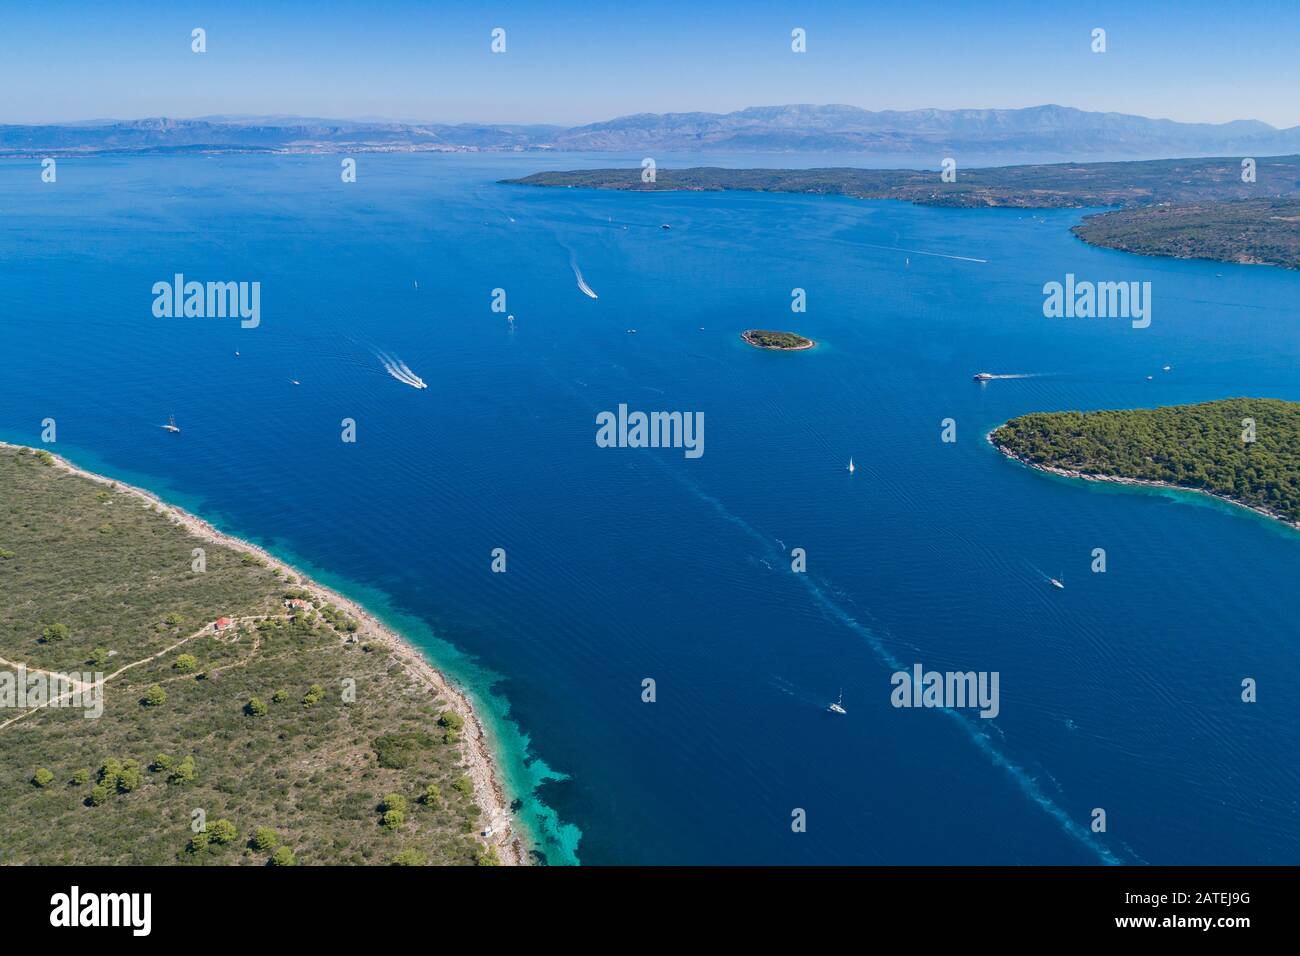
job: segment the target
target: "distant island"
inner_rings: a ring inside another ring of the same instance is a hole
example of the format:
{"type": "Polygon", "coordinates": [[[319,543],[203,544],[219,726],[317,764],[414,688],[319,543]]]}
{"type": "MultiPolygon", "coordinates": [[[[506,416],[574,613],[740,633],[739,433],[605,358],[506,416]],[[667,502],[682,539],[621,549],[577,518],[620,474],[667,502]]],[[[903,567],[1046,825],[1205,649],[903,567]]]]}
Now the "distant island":
{"type": "Polygon", "coordinates": [[[285,116],[220,115],[191,118],[90,119],[82,122],[0,125],[0,156],[83,156],[101,153],[270,152],[291,154],[349,152],[601,151],[647,155],[712,152],[850,152],[871,155],[962,156],[974,153],[1079,159],[1084,157],[1265,156],[1300,152],[1300,128],[1280,129],[1254,119],[1220,123],[1187,123],[1112,112],[1098,112],[1051,104],[1011,109],[965,109],[867,110],[844,104],[788,104],[751,107],[723,114],[706,112],[639,113],[576,126],[285,116]]]}
{"type": "Polygon", "coordinates": [[[0,498],[15,505],[0,514],[0,765],[1,853],[6,864],[271,864],[510,864],[527,862],[479,720],[465,697],[411,647],[346,598],[312,582],[259,548],[229,537],[145,492],[81,470],[45,450],[0,444],[0,498]],[[17,691],[19,676],[51,686],[43,699],[17,691]],[[84,701],[101,673],[100,714],[91,719],[84,701]],[[55,683],[56,674],[76,678],[77,684],[55,683]]]}
{"type": "Polygon", "coordinates": [[[744,190],[906,201],[922,205],[959,208],[1056,208],[1121,207],[1117,211],[1089,216],[1073,232],[1085,242],[1141,254],[1205,258],[1237,263],[1265,263],[1297,269],[1300,262],[1300,154],[1256,159],[1256,182],[1242,182],[1241,157],[1097,163],[1074,163],[959,169],[955,183],[941,183],[938,171],[841,168],[803,169],[728,169],[713,167],[657,170],[654,182],[642,182],[640,168],[551,171],[501,181],[509,184],[644,192],[744,190]]]}
{"type": "Polygon", "coordinates": [[[746,342],[754,347],[773,350],[791,351],[811,349],[815,344],[814,340],[789,332],[751,329],[742,332],[741,336],[746,342]]]}
{"type": "Polygon", "coordinates": [[[1234,398],[1192,405],[1113,411],[1033,413],[1015,418],[991,432],[987,439],[1004,454],[1040,470],[1070,477],[1201,491],[1300,527],[1300,403],[1269,399],[1234,398]]]}

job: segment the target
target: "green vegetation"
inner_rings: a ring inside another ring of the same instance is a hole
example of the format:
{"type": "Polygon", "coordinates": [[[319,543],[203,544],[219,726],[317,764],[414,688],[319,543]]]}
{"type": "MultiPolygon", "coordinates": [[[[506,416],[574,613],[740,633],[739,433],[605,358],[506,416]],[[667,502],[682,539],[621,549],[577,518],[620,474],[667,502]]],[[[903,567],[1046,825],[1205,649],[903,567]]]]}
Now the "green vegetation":
{"type": "Polygon", "coordinates": [[[1300,196],[1300,156],[1266,157],[1258,160],[1257,183],[1242,183],[1240,157],[1097,163],[1075,163],[960,169],[954,182],[942,183],[936,170],[833,168],[807,169],[734,169],[699,167],[674,170],[660,167],[653,182],[641,182],[641,167],[543,172],[501,182],[525,185],[643,191],[697,191],[740,190],[844,196],[865,199],[897,199],[926,205],[965,207],[1074,208],[1256,198],[1260,196],[1300,196]]]}
{"type": "Polygon", "coordinates": [[[753,346],[766,349],[781,350],[801,350],[810,348],[815,344],[812,340],[790,332],[751,329],[743,332],[742,337],[746,342],[753,346]]]}
{"type": "MultiPolygon", "coordinates": [[[[0,657],[33,668],[79,672],[114,649],[110,671],[134,664],[104,685],[103,716],[87,720],[80,708],[58,707],[0,716],[0,855],[6,864],[258,865],[389,864],[407,850],[430,865],[475,864],[481,855],[473,797],[452,788],[462,771],[461,743],[447,743],[433,729],[449,705],[386,654],[364,653],[324,620],[289,619],[283,605],[284,581],[258,560],[245,561],[241,552],[197,539],[165,515],[118,488],[102,499],[106,486],[40,464],[43,455],[0,447],[0,545],[15,555],[0,562],[0,657]],[[376,825],[376,805],[388,795],[408,795],[401,825],[391,830],[376,825]],[[244,705],[268,697],[275,702],[256,720],[244,715],[244,705]],[[344,677],[356,680],[357,698],[349,704],[336,689],[344,677]],[[192,547],[206,548],[207,572],[191,571],[192,547]],[[207,813],[208,832],[190,830],[195,807],[207,813]],[[210,624],[223,614],[241,623],[218,634],[210,624]],[[155,685],[166,696],[164,705],[140,706],[155,685]],[[434,804],[413,802],[430,785],[443,797],[434,804]],[[202,664],[195,672],[178,665],[187,654],[202,664]],[[112,535],[97,529],[111,515],[112,535]]],[[[334,614],[345,633],[351,619],[334,614]]],[[[321,607],[309,585],[299,585],[321,607]]]]}
{"type": "Polygon", "coordinates": [[[1036,413],[1015,418],[994,431],[990,438],[1003,450],[1031,464],[1092,475],[1165,483],[1210,493],[1268,511],[1293,522],[1300,522],[1300,403],[1268,399],[1237,398],[1192,405],[1122,411],[1036,413]]]}
{"type": "Polygon", "coordinates": [[[296,860],[295,855],[289,847],[285,846],[280,846],[274,852],[268,862],[271,865],[280,867],[296,865],[296,860]]]}
{"type": "Polygon", "coordinates": [[[1268,264],[1300,269],[1300,199],[1267,198],[1219,202],[1205,202],[1141,207],[1088,216],[1071,230],[1081,239],[1092,244],[1140,254],[1205,259],[1245,264],[1268,264]]]}
{"type": "Polygon", "coordinates": [[[544,172],[501,182],[527,185],[640,191],[693,191],[744,190],[907,201],[924,205],[951,207],[1077,208],[1118,206],[1122,211],[1088,217],[1072,231],[1084,241],[1135,253],[1300,267],[1300,156],[1259,158],[1256,183],[1242,183],[1240,157],[1105,163],[1074,163],[959,169],[955,182],[943,183],[936,171],[835,168],[809,169],[727,169],[711,167],[657,170],[655,182],[641,182],[640,167],[544,172]]]}

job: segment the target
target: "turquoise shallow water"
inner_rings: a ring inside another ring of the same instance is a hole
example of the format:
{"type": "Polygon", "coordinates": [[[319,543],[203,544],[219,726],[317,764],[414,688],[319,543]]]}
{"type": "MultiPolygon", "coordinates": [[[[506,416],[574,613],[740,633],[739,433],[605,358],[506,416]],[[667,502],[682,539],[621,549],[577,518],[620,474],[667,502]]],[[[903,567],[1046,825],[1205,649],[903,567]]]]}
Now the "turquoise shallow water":
{"type": "Polygon", "coordinates": [[[1133,257],[1080,245],[1067,230],[1081,213],[941,210],[840,199],[750,194],[622,194],[500,186],[496,178],[607,157],[362,156],[356,185],[339,183],[337,157],[132,158],[61,162],[57,186],[44,186],[29,163],[0,162],[0,436],[37,443],[42,417],[59,421],[59,451],[83,465],[143,484],[300,564],[373,608],[472,689],[499,740],[522,817],[551,863],[1294,863],[1300,858],[1295,687],[1300,680],[1294,596],[1300,535],[1245,512],[1192,496],[1091,486],[1036,474],[1002,459],[982,438],[997,423],[1028,410],[1146,406],[1245,395],[1300,399],[1300,275],[1276,270],[1133,257]],[[918,662],[932,669],[999,671],[999,717],[890,707],[890,673],[918,662]],[[253,330],[222,319],[154,319],[150,287],[174,275],[262,282],[262,324],[253,330]],[[1153,282],[1153,324],[1043,318],[1041,286],[1065,277],[1153,282]],[[704,412],[705,454],[596,447],[595,414],[618,407],[704,412]],[[793,328],[819,341],[814,351],[780,356],[746,347],[738,332],[750,327],[793,328]],[[430,386],[418,391],[385,374],[378,351],[401,359],[430,386]],[[489,308],[494,288],[505,288],[513,326],[489,308]],[[794,546],[808,551],[807,575],[787,570],[794,546]],[[1108,573],[1089,573],[1093,547],[1107,548],[1108,573]],[[1031,375],[975,385],[975,370],[1031,375]],[[178,441],[156,428],[172,412],[185,430],[178,441]],[[1239,702],[1245,676],[1259,682],[1259,703],[1239,702]],[[807,290],[808,312],[789,312],[793,287],[807,290]],[[1087,829],[1094,807],[1107,809],[1107,833],[1087,829]],[[357,420],[357,443],[338,440],[343,417],[357,420]],[[957,421],[956,443],[938,440],[943,418],[957,421]],[[489,570],[496,547],[508,551],[508,573],[489,570]],[[657,702],[641,701],[642,679],[656,680],[657,702]],[[807,833],[790,831],[795,808],[807,812],[807,833]],[[845,717],[825,713],[843,688],[845,717]],[[573,262],[598,298],[580,292],[573,262]]]}

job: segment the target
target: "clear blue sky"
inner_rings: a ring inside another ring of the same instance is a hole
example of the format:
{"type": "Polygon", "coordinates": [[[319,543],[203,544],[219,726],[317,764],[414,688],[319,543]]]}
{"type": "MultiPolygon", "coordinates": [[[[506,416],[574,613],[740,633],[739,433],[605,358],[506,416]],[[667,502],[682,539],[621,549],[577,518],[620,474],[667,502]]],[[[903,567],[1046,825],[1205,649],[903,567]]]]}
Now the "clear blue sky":
{"type": "Polygon", "coordinates": [[[535,0],[525,3],[259,0],[120,2],[0,0],[0,123],[245,113],[462,121],[584,123],[636,112],[717,111],[785,103],[846,103],[870,109],[1017,107],[1050,103],[1192,121],[1260,119],[1278,126],[1300,125],[1300,2],[1275,3],[1132,0],[1121,3],[1051,2],[869,2],[776,3],[765,0],[535,0]],[[1093,26],[1108,30],[1108,52],[1097,56],[1088,49],[1093,26]],[[190,30],[199,25],[208,31],[208,53],[190,53],[190,30]],[[507,30],[507,54],[489,53],[489,30],[507,30]],[[790,30],[807,29],[808,53],[790,53],[790,30]]]}

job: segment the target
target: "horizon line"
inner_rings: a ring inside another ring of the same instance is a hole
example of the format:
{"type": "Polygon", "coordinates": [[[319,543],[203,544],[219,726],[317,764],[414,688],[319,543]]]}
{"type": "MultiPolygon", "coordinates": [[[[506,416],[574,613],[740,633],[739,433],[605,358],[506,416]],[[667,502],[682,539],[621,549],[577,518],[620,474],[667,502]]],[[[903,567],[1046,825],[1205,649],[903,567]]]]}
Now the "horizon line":
{"type": "Polygon", "coordinates": [[[406,126],[550,127],[560,129],[572,129],[641,116],[685,116],[694,115],[724,117],[759,109],[813,108],[817,109],[844,108],[871,114],[898,113],[1020,112],[1047,109],[1069,110],[1090,115],[1114,115],[1182,125],[1225,126],[1240,123],[1255,123],[1277,132],[1300,129],[1300,125],[1279,127],[1262,120],[1246,117],[1220,121],[1194,120],[1176,120],[1162,116],[1152,116],[1115,110],[1091,110],[1054,103],[1044,103],[1021,107],[922,107],[910,109],[871,109],[846,103],[815,103],[801,102],[752,105],[724,112],[705,110],[675,110],[620,113],[612,117],[574,124],[521,120],[491,122],[468,120],[404,119],[374,116],[352,117],[275,112],[261,113],[209,113],[197,116],[162,114],[18,122],[0,120],[0,126],[62,126],[124,123],[163,120],[233,124],[255,120],[305,120],[356,123],[381,123],[406,126]]]}

